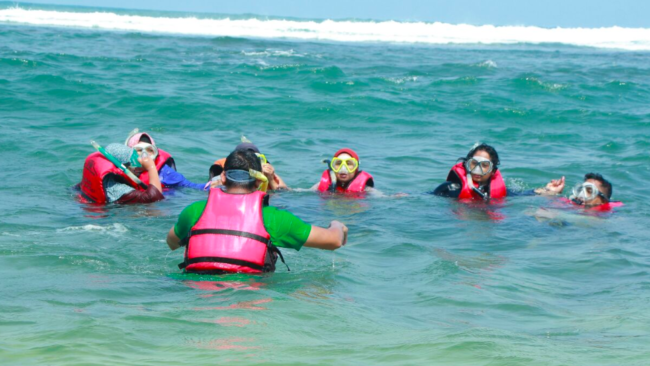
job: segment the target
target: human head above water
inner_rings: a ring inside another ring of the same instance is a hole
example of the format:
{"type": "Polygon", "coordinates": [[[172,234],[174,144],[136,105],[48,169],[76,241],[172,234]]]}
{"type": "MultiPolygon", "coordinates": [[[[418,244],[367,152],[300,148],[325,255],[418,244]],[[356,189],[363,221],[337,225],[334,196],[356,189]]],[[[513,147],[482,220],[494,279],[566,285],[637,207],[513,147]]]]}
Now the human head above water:
{"type": "Polygon", "coordinates": [[[262,169],[260,160],[254,152],[250,150],[235,150],[227,157],[224,166],[224,170],[222,174],[222,180],[227,188],[241,187],[251,191],[255,190],[257,186],[257,180],[251,177],[248,173],[250,169],[257,171],[261,171],[262,169]]]}
{"type": "Polygon", "coordinates": [[[494,147],[484,143],[477,143],[468,153],[464,158],[458,159],[466,163],[472,159],[476,159],[480,160],[487,159],[491,162],[492,167],[489,173],[483,175],[477,174],[472,174],[472,180],[480,184],[488,182],[494,173],[498,168],[500,162],[498,154],[494,147]]]}
{"type": "Polygon", "coordinates": [[[139,166],[136,167],[131,165],[136,158],[134,155],[134,149],[131,148],[122,144],[113,143],[105,146],[105,151],[114,157],[137,175],[143,172],[145,169],[139,166]]]}
{"type": "Polygon", "coordinates": [[[353,150],[349,148],[343,148],[334,153],[334,158],[338,158],[344,161],[348,159],[356,159],[357,164],[356,169],[352,170],[345,165],[341,166],[341,169],[337,172],[335,172],[337,180],[337,182],[343,183],[347,183],[353,180],[356,176],[360,170],[360,163],[358,154],[353,150]]]}
{"type": "Polygon", "coordinates": [[[584,184],[592,183],[597,189],[601,193],[596,195],[594,199],[588,200],[578,200],[586,206],[596,206],[604,204],[609,202],[611,198],[613,192],[613,188],[611,183],[607,180],[600,174],[596,173],[589,173],[584,176],[584,184]]]}
{"type": "Polygon", "coordinates": [[[260,151],[257,146],[250,142],[242,142],[236,146],[235,151],[251,151],[254,153],[258,153],[259,155],[260,151]]]}

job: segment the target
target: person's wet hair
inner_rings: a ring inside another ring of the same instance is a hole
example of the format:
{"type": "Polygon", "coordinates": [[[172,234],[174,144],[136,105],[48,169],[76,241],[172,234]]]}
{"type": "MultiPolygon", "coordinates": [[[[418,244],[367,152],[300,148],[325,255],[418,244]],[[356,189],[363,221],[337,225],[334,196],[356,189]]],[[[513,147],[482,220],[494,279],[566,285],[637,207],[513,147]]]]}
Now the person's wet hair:
{"type": "MultiPolygon", "coordinates": [[[[251,169],[258,171],[262,171],[261,163],[260,160],[255,153],[249,150],[235,150],[227,157],[224,166],[224,171],[237,170],[249,171],[251,169]]],[[[226,179],[225,184],[226,188],[237,187],[242,187],[251,190],[255,190],[256,186],[256,181],[254,180],[244,183],[236,182],[226,179]]]]}
{"type": "Polygon", "coordinates": [[[585,175],[584,179],[585,181],[590,180],[595,180],[599,182],[604,192],[601,192],[607,197],[608,201],[611,197],[613,193],[613,188],[611,183],[607,180],[600,174],[596,173],[589,173],[585,175]]]}
{"type": "Polygon", "coordinates": [[[493,166],[493,171],[497,170],[500,163],[499,157],[497,151],[492,146],[482,143],[472,148],[464,158],[460,158],[459,161],[466,162],[473,157],[476,153],[480,151],[484,151],[488,153],[493,166]]]}

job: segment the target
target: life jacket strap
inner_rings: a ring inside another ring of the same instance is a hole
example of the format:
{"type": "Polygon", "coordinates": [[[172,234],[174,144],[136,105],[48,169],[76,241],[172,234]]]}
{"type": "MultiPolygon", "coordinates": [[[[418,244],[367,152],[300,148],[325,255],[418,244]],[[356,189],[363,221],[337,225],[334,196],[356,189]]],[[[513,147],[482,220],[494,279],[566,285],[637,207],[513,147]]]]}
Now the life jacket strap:
{"type": "Polygon", "coordinates": [[[198,229],[196,230],[191,230],[187,237],[181,241],[180,246],[186,246],[189,242],[190,237],[197,235],[210,234],[230,235],[243,237],[255,240],[267,245],[271,240],[264,237],[256,234],[236,230],[216,229],[198,229]]]}
{"type": "Polygon", "coordinates": [[[271,244],[268,245],[268,246],[271,251],[279,256],[282,262],[287,268],[288,271],[290,271],[290,269],[288,265],[286,263],[281,252],[275,245],[271,244]]]}
{"type": "Polygon", "coordinates": [[[219,257],[195,257],[197,258],[187,259],[177,266],[181,269],[185,269],[187,266],[198,263],[211,262],[215,262],[231,264],[236,265],[249,267],[258,270],[263,271],[265,267],[258,265],[258,264],[243,260],[229,258],[219,257]]]}

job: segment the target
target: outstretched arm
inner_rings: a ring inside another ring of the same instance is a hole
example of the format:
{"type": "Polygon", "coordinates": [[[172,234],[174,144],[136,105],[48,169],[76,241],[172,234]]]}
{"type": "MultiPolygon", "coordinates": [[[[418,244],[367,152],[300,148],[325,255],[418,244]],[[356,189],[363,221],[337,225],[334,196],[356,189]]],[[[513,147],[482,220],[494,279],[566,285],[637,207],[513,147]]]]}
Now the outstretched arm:
{"type": "Polygon", "coordinates": [[[327,250],[335,250],[346,244],[348,229],[344,224],[338,221],[332,221],[328,228],[323,228],[316,226],[312,226],[311,231],[307,240],[304,245],[305,247],[309,247],[327,250]]]}

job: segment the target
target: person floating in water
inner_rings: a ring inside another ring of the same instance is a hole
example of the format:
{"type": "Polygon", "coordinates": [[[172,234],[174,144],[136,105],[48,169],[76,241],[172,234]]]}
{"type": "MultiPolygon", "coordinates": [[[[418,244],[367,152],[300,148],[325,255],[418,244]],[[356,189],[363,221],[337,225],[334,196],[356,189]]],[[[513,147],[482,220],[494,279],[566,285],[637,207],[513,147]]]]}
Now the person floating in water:
{"type": "Polygon", "coordinates": [[[479,143],[474,146],[464,158],[460,158],[458,163],[452,167],[445,182],[440,185],[431,193],[435,195],[463,199],[483,200],[503,198],[509,195],[556,195],[562,192],[565,182],[565,177],[550,181],[545,187],[527,191],[519,192],[508,189],[502,176],[498,169],[500,162],[497,151],[491,146],[484,143],[479,143]]]}
{"type": "Polygon", "coordinates": [[[595,211],[609,211],[613,208],[622,206],[624,204],[619,201],[611,201],[613,190],[613,185],[600,174],[596,173],[589,173],[584,176],[584,181],[576,185],[572,190],[572,194],[568,199],[564,198],[563,201],[571,204],[577,207],[595,211]]]}
{"type": "Polygon", "coordinates": [[[344,148],[337,151],[328,163],[328,168],[322,173],[320,182],[314,185],[311,189],[321,192],[356,193],[372,191],[374,186],[374,181],[372,176],[368,173],[360,169],[360,160],[358,154],[353,150],[348,148],[344,148]]]}
{"type": "MultiPolygon", "coordinates": [[[[268,188],[273,191],[278,190],[288,190],[289,188],[280,176],[276,172],[272,164],[268,161],[266,156],[260,152],[259,148],[249,140],[242,136],[242,142],[236,146],[235,151],[251,151],[259,158],[262,165],[262,173],[268,178],[268,188]]],[[[211,181],[211,186],[214,187],[221,185],[220,176],[223,170],[226,158],[216,160],[210,168],[209,172],[211,181]]]]}
{"type": "Polygon", "coordinates": [[[253,273],[273,272],[278,255],[284,261],[278,247],[300,250],[303,246],[328,250],[335,250],[346,244],[348,230],[345,225],[337,221],[332,221],[329,228],[323,228],[305,223],[291,213],[267,205],[267,197],[264,192],[257,190],[267,182],[266,176],[261,173],[262,165],[258,156],[250,150],[236,150],[227,157],[221,177],[225,187],[211,188],[207,201],[196,202],[185,208],[181,213],[176,224],[171,228],[167,236],[167,244],[172,251],[185,246],[185,260],[178,266],[189,273],[220,274],[236,272],[253,273]]]}
{"type": "MultiPolygon", "coordinates": [[[[149,155],[153,157],[163,188],[178,188],[182,187],[203,190],[207,183],[194,183],[186,179],[184,175],[176,171],[174,158],[167,152],[157,147],[152,136],[136,129],[130,133],[125,142],[125,145],[133,148],[140,153],[144,150],[148,151],[149,155]]],[[[142,181],[147,184],[149,180],[149,175],[146,171],[141,177],[142,181]]]]}
{"type": "Polygon", "coordinates": [[[78,186],[81,191],[82,200],[92,203],[114,203],[123,204],[156,202],[163,199],[162,188],[154,160],[146,153],[141,156],[133,149],[125,145],[113,143],[107,146],[104,151],[107,155],[101,152],[92,153],[86,159],[84,166],[82,181],[78,186]],[[144,184],[140,178],[146,173],[148,184],[144,184]],[[123,171],[120,166],[126,167],[129,171],[123,171]],[[117,160],[112,162],[109,158],[117,160]]]}

